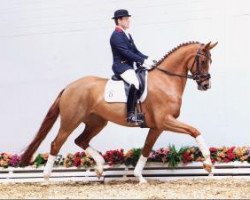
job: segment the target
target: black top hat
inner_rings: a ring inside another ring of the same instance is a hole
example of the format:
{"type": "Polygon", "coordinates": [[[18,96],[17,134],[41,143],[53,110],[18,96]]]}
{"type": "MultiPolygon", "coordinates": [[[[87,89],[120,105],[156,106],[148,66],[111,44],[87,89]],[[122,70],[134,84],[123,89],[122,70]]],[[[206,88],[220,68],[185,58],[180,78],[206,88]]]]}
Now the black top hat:
{"type": "Polygon", "coordinates": [[[131,15],[129,15],[128,11],[124,9],[119,9],[121,10],[116,10],[114,13],[114,17],[111,19],[117,19],[118,18],[128,16],[126,17],[131,17],[131,15]]]}

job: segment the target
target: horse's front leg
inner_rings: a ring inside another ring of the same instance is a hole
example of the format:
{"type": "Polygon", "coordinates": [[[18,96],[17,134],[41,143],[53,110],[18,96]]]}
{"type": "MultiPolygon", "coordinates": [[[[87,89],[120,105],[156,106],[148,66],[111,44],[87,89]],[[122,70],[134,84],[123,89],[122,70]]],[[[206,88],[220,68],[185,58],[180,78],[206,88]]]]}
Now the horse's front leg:
{"type": "Polygon", "coordinates": [[[199,148],[202,154],[205,159],[203,163],[203,168],[211,174],[212,174],[213,167],[210,156],[210,152],[208,147],[201,134],[197,129],[193,127],[181,122],[177,120],[172,116],[171,115],[167,115],[164,120],[164,124],[163,125],[165,130],[187,134],[188,134],[194,138],[195,138],[199,148]]]}
{"type": "Polygon", "coordinates": [[[139,178],[140,183],[143,183],[148,182],[143,178],[142,174],[142,171],[146,163],[148,157],[152,149],[152,148],[160,134],[161,134],[163,130],[154,129],[150,129],[147,136],[141,155],[138,161],[134,171],[134,175],[139,178]]]}

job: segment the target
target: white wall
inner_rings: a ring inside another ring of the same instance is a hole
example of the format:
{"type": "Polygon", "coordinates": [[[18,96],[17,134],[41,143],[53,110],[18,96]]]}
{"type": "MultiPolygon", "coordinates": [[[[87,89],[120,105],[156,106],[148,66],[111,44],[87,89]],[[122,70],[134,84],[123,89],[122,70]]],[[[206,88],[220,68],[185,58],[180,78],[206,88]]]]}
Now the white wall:
{"type": "MultiPolygon", "coordinates": [[[[124,1],[118,0],[0,0],[0,119],[1,127],[0,152],[19,152],[30,142],[40,125],[48,109],[61,89],[74,80],[87,75],[97,75],[110,78],[112,72],[111,68],[112,58],[109,39],[114,27],[112,19],[114,10],[122,8],[128,9],[132,15],[131,31],[137,45],[142,52],[156,58],[160,58],[172,48],[183,42],[192,41],[199,41],[204,43],[210,41],[219,41],[219,45],[212,51],[213,62],[211,67],[212,79],[212,89],[207,92],[198,92],[195,82],[188,82],[183,101],[183,105],[180,120],[195,126],[202,132],[209,145],[248,145],[250,140],[249,106],[250,98],[249,62],[250,30],[250,2],[246,0],[238,1],[234,0],[154,0],[130,0],[124,1]]],[[[102,151],[119,148],[142,147],[148,130],[144,129],[121,127],[111,123],[90,143],[98,149],[102,151]]],[[[156,143],[155,148],[175,144],[179,146],[195,144],[193,139],[184,135],[165,132],[156,143]]],[[[83,131],[84,125],[81,125],[70,137],[62,148],[61,153],[72,152],[80,150],[72,141],[83,131]]],[[[58,121],[55,126],[41,146],[38,151],[43,152],[49,151],[50,143],[56,135],[58,125],[58,121]]]]}

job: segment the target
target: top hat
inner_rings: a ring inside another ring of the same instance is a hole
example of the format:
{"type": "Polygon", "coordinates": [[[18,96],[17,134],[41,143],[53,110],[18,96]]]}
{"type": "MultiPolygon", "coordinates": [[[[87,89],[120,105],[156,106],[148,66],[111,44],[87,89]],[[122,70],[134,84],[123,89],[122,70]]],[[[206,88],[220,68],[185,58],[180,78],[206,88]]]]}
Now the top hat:
{"type": "Polygon", "coordinates": [[[121,10],[116,10],[114,13],[114,17],[111,19],[116,19],[122,17],[127,17],[125,16],[130,17],[132,16],[130,15],[129,15],[128,11],[124,9],[119,9],[121,10]]]}

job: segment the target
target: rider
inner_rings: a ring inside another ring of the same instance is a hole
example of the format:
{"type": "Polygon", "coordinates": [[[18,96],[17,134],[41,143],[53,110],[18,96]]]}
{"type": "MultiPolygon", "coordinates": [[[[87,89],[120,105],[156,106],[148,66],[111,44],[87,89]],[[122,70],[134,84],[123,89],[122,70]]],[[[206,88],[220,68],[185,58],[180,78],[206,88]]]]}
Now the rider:
{"type": "Polygon", "coordinates": [[[154,61],[147,56],[140,52],[135,45],[133,40],[131,36],[127,31],[128,27],[129,29],[131,15],[129,15],[128,10],[121,9],[114,12],[114,17],[112,18],[115,21],[116,27],[110,38],[110,43],[112,51],[113,57],[113,64],[112,69],[114,73],[122,78],[126,82],[130,85],[129,90],[127,105],[127,123],[138,124],[143,122],[138,119],[135,113],[136,104],[138,99],[137,94],[139,87],[139,82],[136,75],[134,67],[135,62],[137,67],[144,67],[149,70],[153,65],[154,61]]]}

